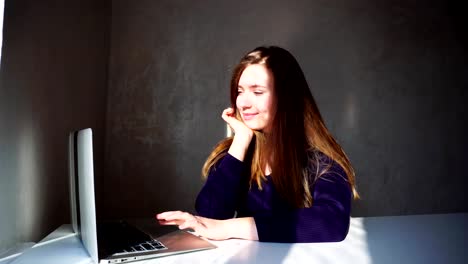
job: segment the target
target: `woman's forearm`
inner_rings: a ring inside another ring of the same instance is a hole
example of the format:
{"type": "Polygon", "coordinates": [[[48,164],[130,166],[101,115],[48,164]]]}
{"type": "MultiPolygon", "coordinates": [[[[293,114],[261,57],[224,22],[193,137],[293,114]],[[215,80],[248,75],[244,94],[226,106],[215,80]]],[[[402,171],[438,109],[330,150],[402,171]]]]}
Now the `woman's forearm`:
{"type": "Polygon", "coordinates": [[[222,220],[225,221],[225,227],[229,238],[236,238],[250,240],[258,240],[257,228],[256,227],[255,221],[253,217],[245,217],[241,218],[234,218],[226,220],[222,220]]]}

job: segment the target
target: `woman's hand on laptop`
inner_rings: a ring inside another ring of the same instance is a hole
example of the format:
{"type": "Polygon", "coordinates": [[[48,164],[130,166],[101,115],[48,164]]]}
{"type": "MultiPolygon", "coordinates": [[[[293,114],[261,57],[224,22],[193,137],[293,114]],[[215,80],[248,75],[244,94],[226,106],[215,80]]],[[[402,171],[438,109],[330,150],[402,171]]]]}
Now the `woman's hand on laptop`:
{"type": "Polygon", "coordinates": [[[161,225],[177,225],[181,229],[192,229],[196,235],[205,237],[210,239],[217,240],[223,240],[229,238],[225,228],[223,228],[223,220],[211,219],[193,215],[189,213],[180,211],[171,211],[162,213],[155,215],[161,225]]]}
{"type": "Polygon", "coordinates": [[[239,238],[253,240],[258,240],[257,232],[254,220],[252,217],[242,218],[236,218],[224,220],[211,219],[199,216],[195,216],[189,213],[180,211],[169,211],[155,215],[161,225],[177,225],[181,229],[192,229],[196,235],[215,240],[223,240],[231,238],[239,238]]]}

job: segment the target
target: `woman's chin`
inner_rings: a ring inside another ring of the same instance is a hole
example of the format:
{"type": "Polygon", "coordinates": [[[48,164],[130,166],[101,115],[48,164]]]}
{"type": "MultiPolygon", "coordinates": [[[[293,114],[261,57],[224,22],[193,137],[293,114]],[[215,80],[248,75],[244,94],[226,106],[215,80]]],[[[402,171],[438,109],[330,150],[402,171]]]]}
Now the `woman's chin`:
{"type": "Polygon", "coordinates": [[[244,123],[249,129],[261,132],[268,132],[266,128],[266,126],[255,124],[249,124],[248,122],[244,122],[244,123]]]}
{"type": "Polygon", "coordinates": [[[261,126],[251,125],[246,124],[247,127],[252,130],[258,131],[262,131],[264,127],[261,126]]]}

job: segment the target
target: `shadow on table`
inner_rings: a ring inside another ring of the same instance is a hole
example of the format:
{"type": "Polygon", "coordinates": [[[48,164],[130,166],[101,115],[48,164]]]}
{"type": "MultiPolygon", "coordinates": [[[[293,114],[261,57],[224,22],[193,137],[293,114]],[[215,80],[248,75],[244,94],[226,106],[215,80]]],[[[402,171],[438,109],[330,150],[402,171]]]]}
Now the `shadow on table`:
{"type": "Polygon", "coordinates": [[[467,251],[468,237],[468,214],[459,214],[420,215],[402,216],[378,217],[371,217],[363,218],[363,227],[366,233],[366,240],[367,248],[371,263],[410,263],[414,264],[423,263],[468,263],[467,251]]]}

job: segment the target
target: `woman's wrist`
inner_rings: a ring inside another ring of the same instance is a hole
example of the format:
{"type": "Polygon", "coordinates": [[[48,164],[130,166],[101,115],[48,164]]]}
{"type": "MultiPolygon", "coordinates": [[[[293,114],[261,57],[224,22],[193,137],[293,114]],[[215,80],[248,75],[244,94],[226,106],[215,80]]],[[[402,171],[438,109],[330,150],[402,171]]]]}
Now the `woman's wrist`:
{"type": "Polygon", "coordinates": [[[248,133],[244,135],[245,134],[237,134],[235,135],[232,143],[228,151],[229,154],[241,161],[244,161],[245,155],[252,139],[253,137],[253,132],[249,133],[251,134],[248,133]]]}

